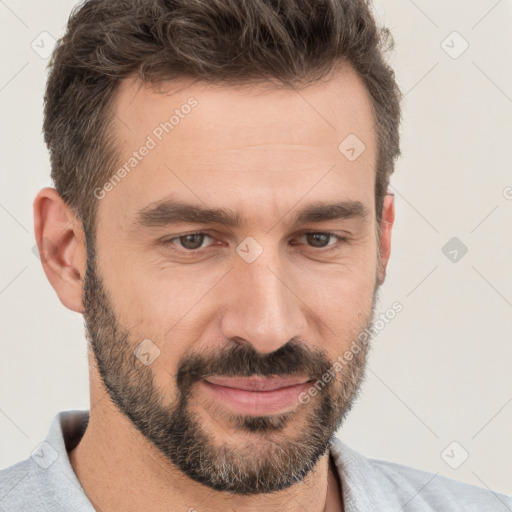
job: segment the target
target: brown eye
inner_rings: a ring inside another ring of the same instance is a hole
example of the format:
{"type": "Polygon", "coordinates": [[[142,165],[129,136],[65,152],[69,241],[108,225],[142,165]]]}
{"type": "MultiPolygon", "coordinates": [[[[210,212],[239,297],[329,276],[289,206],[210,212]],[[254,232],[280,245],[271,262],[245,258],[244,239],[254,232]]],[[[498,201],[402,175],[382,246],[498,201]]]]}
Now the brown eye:
{"type": "Polygon", "coordinates": [[[320,249],[327,248],[334,248],[348,241],[346,238],[331,232],[308,232],[303,234],[301,238],[304,237],[306,238],[306,244],[311,247],[320,249]],[[331,239],[335,239],[332,243],[328,243],[331,239]]]}
{"type": "Polygon", "coordinates": [[[179,238],[180,242],[185,249],[194,250],[199,249],[202,245],[205,235],[201,234],[190,234],[180,237],[179,238]]]}
{"type": "Polygon", "coordinates": [[[309,244],[314,247],[324,247],[328,245],[329,240],[331,237],[331,235],[327,233],[309,233],[305,235],[307,239],[309,244]]]}
{"type": "Polygon", "coordinates": [[[177,245],[183,249],[191,252],[197,250],[201,249],[206,238],[211,238],[211,236],[205,233],[190,233],[179,237],[175,237],[162,241],[163,245],[177,245]]]}

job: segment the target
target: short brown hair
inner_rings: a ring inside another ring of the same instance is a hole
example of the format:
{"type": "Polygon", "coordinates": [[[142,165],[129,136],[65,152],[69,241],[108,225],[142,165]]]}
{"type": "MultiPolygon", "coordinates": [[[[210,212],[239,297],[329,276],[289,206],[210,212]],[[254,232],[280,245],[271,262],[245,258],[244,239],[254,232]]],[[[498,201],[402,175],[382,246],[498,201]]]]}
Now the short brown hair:
{"type": "Polygon", "coordinates": [[[114,116],[110,107],[119,79],[134,75],[149,83],[178,78],[188,78],[228,84],[256,84],[268,80],[292,87],[309,85],[326,76],[341,62],[349,62],[362,79],[371,97],[375,121],[378,149],[376,172],[375,203],[378,223],[380,223],[384,198],[399,150],[400,94],[393,71],[384,60],[383,53],[394,45],[388,29],[376,27],[369,0],[87,0],[72,10],[65,34],[58,42],[50,60],[45,102],[43,131],[51,160],[51,175],[56,189],[94,239],[97,199],[92,192],[112,175],[118,163],[115,135],[109,128],[114,116]]]}

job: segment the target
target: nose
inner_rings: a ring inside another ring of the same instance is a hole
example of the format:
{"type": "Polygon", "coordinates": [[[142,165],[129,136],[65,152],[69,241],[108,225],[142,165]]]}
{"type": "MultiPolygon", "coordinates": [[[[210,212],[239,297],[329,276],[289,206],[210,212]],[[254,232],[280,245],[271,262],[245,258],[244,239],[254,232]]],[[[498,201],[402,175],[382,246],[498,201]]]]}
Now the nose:
{"type": "Polygon", "coordinates": [[[251,263],[237,261],[233,270],[228,275],[230,280],[226,283],[224,309],[221,324],[223,335],[227,338],[243,343],[264,354],[274,352],[293,338],[301,335],[301,330],[306,325],[303,310],[306,306],[294,292],[294,279],[289,271],[288,274],[283,265],[279,265],[278,257],[272,257],[265,251],[259,258],[251,263]]]}

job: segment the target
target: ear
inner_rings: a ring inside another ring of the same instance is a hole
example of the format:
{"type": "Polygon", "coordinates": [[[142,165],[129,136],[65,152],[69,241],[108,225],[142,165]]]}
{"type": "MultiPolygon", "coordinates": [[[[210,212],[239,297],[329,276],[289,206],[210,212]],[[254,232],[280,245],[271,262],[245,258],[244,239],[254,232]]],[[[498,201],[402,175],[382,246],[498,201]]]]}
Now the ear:
{"type": "Polygon", "coordinates": [[[380,246],[378,270],[378,282],[379,286],[384,283],[386,275],[386,270],[391,251],[391,235],[395,217],[394,204],[394,194],[388,192],[384,198],[383,208],[380,226],[380,246]]]}
{"type": "Polygon", "coordinates": [[[86,253],[85,238],[81,222],[77,219],[72,210],[64,201],[54,188],[46,187],[39,191],[33,203],[34,223],[34,230],[42,266],[47,277],[63,305],[75,312],[82,313],[84,309],[82,302],[82,287],[86,264],[86,253]]]}

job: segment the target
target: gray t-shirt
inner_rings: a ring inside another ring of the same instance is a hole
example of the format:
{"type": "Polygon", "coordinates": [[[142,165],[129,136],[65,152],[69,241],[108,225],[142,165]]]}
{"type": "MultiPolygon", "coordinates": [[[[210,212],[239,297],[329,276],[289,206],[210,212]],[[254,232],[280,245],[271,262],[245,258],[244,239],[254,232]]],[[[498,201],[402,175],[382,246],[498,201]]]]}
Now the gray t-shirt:
{"type": "MultiPolygon", "coordinates": [[[[389,462],[366,458],[336,438],[331,447],[331,453],[337,469],[342,488],[343,501],[346,512],[512,512],[512,498],[483,488],[466,484],[431,473],[389,462]]],[[[55,416],[46,438],[27,459],[0,471],[0,512],[94,512],[93,505],[84,492],[69,461],[68,452],[77,445],[85,431],[89,416],[88,411],[61,411],[55,416]]]]}

